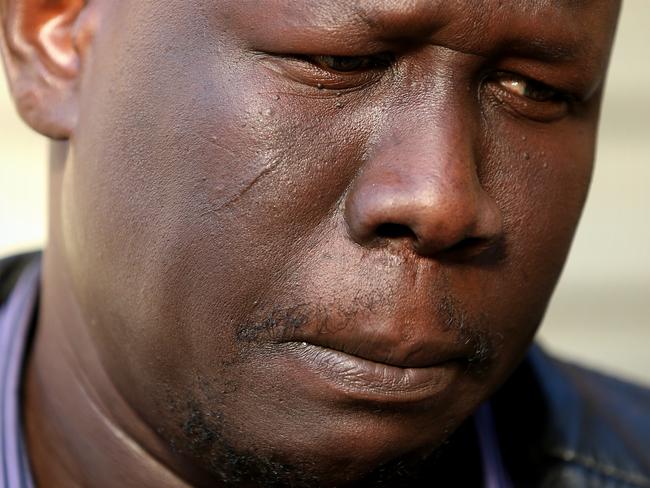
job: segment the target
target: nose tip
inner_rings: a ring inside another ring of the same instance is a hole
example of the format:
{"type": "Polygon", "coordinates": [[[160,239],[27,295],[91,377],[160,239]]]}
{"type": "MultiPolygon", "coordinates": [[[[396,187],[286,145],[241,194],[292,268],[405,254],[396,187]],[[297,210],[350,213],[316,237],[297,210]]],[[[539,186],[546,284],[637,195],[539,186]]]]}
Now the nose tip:
{"type": "Polygon", "coordinates": [[[404,179],[386,178],[381,182],[360,181],[351,190],[346,201],[345,215],[349,234],[354,241],[366,247],[399,242],[409,244],[416,253],[429,256],[452,250],[474,251],[483,249],[495,243],[502,234],[502,215],[495,201],[488,195],[475,177],[465,184],[436,181],[404,181],[404,179]]]}

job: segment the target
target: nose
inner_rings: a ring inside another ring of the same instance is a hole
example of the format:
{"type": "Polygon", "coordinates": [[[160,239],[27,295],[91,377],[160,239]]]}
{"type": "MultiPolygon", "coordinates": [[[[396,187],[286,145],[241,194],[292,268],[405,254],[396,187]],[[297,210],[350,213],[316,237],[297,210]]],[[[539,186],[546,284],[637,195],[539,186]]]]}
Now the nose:
{"type": "Polygon", "coordinates": [[[409,245],[417,254],[430,256],[449,251],[463,250],[464,252],[482,250],[497,242],[503,231],[502,215],[494,199],[485,191],[478,177],[472,131],[459,122],[440,120],[436,126],[393,134],[384,141],[379,141],[348,192],[345,202],[345,217],[349,234],[354,241],[365,246],[399,243],[409,245]]]}

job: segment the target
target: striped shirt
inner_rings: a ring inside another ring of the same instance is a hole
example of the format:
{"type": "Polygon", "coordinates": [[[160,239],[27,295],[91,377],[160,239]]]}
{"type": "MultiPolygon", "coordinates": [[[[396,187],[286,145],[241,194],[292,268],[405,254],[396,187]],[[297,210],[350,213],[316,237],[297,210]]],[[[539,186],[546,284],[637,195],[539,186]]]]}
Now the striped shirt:
{"type": "Polygon", "coordinates": [[[21,395],[21,380],[25,353],[37,303],[40,272],[40,259],[36,258],[25,268],[8,299],[0,309],[0,483],[0,488],[32,488],[33,482],[28,461],[22,428],[20,401],[21,395]]]}
{"type": "MultiPolygon", "coordinates": [[[[26,351],[36,311],[38,296],[40,272],[40,258],[34,258],[22,273],[8,299],[0,309],[0,476],[0,488],[33,488],[34,484],[31,473],[22,429],[21,412],[21,380],[26,351]]],[[[474,417],[482,461],[484,488],[510,488],[511,485],[503,465],[490,405],[486,402],[478,410],[474,417]]]]}

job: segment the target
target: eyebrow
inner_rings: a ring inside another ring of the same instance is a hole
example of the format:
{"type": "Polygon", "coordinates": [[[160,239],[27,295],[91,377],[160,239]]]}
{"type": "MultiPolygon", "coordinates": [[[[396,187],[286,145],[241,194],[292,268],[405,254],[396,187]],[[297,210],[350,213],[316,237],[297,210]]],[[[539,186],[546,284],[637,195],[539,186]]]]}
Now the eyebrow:
{"type": "MultiPolygon", "coordinates": [[[[531,58],[546,62],[566,63],[575,61],[584,56],[589,55],[589,49],[577,39],[573,43],[569,40],[547,39],[539,37],[529,37],[513,36],[506,37],[496,46],[486,52],[459,49],[459,51],[487,57],[494,51],[511,55],[531,58]]],[[[353,17],[371,31],[382,30],[382,22],[376,12],[365,8],[358,3],[352,9],[353,17]]],[[[531,8],[543,6],[551,3],[560,8],[574,12],[594,2],[591,0],[516,0],[520,1],[528,1],[531,8]]],[[[391,42],[408,42],[406,38],[402,39],[396,38],[391,42]]]]}
{"type": "MultiPolygon", "coordinates": [[[[505,53],[512,55],[529,57],[548,62],[571,62],[575,61],[583,55],[586,54],[585,49],[581,48],[578,42],[572,43],[548,41],[540,38],[524,39],[519,38],[509,40],[506,45],[502,46],[505,53]]],[[[564,0],[573,2],[581,0],[564,0]]]]}

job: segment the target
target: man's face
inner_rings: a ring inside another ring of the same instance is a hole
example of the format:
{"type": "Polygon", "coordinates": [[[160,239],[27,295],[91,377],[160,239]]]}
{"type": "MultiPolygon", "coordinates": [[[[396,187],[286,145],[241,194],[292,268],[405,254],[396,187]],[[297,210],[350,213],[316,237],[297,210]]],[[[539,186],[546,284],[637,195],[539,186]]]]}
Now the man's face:
{"type": "Polygon", "coordinates": [[[82,83],[79,121],[64,172],[61,204],[64,245],[76,294],[107,371],[126,400],[183,461],[200,465],[206,472],[234,479],[244,471],[290,479],[335,484],[362,478],[391,459],[424,456],[435,448],[502,383],[522,357],[538,325],[565,258],[585,197],[590,176],[601,88],[618,8],[612,1],[365,1],[130,0],[107,3],[82,83]]]}

